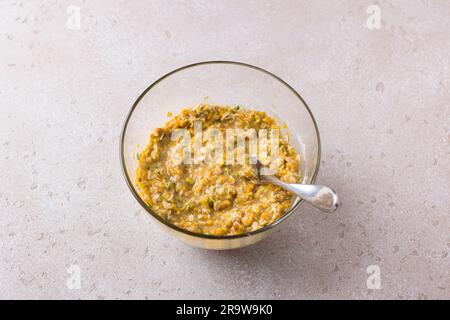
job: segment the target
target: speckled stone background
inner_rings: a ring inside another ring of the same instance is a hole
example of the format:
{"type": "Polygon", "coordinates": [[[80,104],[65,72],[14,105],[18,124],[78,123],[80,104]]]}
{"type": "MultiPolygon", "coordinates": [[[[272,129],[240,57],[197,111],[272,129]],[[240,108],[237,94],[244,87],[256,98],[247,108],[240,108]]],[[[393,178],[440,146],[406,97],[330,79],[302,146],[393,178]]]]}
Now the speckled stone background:
{"type": "Polygon", "coordinates": [[[0,298],[61,298],[66,299],[153,298],[321,298],[392,299],[450,298],[450,40],[450,2],[445,0],[355,1],[41,1],[0,0],[0,298]],[[260,66],[282,77],[302,94],[316,116],[324,143],[319,182],[337,188],[343,204],[338,214],[329,217],[304,205],[276,234],[252,247],[225,253],[191,248],[166,234],[141,209],[128,190],[121,173],[118,155],[119,135],[124,118],[135,99],[154,80],[173,69],[196,61],[221,59],[242,61],[260,66]],[[374,4],[381,8],[381,29],[371,31],[366,25],[368,6],[374,4]],[[368,266],[380,267],[381,289],[367,288],[368,266]],[[67,285],[71,265],[79,266],[81,281],[80,290],[67,285]],[[74,29],[70,21],[78,6],[81,16],[81,30],[74,29]]]}

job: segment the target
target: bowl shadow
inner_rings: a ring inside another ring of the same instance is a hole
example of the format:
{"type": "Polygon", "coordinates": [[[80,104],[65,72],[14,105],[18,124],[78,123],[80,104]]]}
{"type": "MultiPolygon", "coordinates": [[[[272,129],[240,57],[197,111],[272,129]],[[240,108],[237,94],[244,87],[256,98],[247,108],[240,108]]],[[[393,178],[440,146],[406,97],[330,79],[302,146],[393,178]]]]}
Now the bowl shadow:
{"type": "Polygon", "coordinates": [[[284,224],[279,230],[275,230],[269,237],[251,246],[233,250],[221,251],[213,251],[198,249],[193,249],[192,255],[212,266],[219,266],[220,274],[212,272],[209,276],[222,284],[226,279],[229,283],[223,286],[223,291],[218,290],[216,299],[298,299],[315,297],[326,294],[329,288],[337,279],[329,274],[328,266],[324,266],[323,261],[317,251],[317,243],[311,241],[309,234],[301,224],[302,216],[308,216],[317,215],[316,210],[303,204],[284,224]]]}

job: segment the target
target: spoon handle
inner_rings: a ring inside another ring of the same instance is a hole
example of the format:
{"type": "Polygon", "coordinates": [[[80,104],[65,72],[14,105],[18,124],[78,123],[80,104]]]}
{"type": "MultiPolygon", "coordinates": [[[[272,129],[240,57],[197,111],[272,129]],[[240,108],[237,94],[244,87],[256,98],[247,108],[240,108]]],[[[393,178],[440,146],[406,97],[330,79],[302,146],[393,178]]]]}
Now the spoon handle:
{"type": "Polygon", "coordinates": [[[286,190],[291,192],[298,196],[306,202],[321,210],[321,211],[330,213],[336,211],[339,205],[338,195],[334,190],[326,186],[318,185],[292,184],[284,182],[271,175],[264,176],[265,180],[286,190]]]}

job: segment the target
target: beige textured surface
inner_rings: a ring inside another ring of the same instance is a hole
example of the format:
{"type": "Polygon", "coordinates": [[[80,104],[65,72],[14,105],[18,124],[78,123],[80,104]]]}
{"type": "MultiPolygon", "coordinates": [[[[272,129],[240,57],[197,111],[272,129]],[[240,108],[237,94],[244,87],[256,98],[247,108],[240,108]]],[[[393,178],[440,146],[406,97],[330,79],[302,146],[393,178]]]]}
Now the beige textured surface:
{"type": "Polygon", "coordinates": [[[367,298],[450,298],[450,67],[450,1],[375,1],[381,7],[382,25],[380,31],[366,28],[368,1],[220,1],[137,1],[1,1],[0,6],[0,298],[367,298]],[[236,60],[264,67],[286,80],[303,95],[317,118],[323,141],[323,158],[319,182],[336,187],[344,203],[338,215],[327,217],[305,206],[278,232],[254,247],[230,252],[209,252],[189,247],[165,235],[139,207],[123,181],[118,159],[118,139],[122,123],[131,103],[151,82],[170,70],[199,60],[236,60]],[[381,290],[366,289],[366,267],[377,264],[381,271],[381,290]],[[82,30],[71,30],[65,26],[69,4],[80,6],[82,30]],[[81,290],[67,289],[68,267],[75,264],[81,268],[81,290]]]}

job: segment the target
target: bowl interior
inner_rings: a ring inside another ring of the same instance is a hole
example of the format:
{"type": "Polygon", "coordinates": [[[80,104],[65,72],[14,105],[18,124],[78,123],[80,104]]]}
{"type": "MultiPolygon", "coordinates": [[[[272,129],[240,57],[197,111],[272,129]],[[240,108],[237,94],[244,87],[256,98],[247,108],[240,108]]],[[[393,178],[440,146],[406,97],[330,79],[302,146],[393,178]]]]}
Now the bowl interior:
{"type": "MultiPolygon", "coordinates": [[[[264,111],[274,117],[282,124],[286,124],[287,128],[282,134],[289,133],[290,141],[300,155],[302,183],[308,184],[313,183],[317,174],[320,157],[320,143],[318,130],[314,119],[308,107],[301,97],[287,84],[267,71],[249,65],[233,62],[205,62],[184,67],[176,70],[161,78],[153,84],[138,98],[128,116],[122,134],[121,156],[123,168],[132,192],[139,197],[134,181],[137,164],[136,154],[146,146],[150,134],[155,128],[163,125],[168,120],[167,111],[176,114],[183,108],[203,103],[237,106],[264,111]]],[[[293,209],[298,206],[299,199],[294,202],[293,209]]]]}

